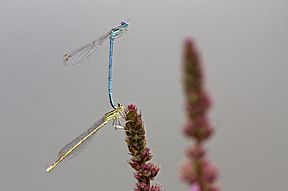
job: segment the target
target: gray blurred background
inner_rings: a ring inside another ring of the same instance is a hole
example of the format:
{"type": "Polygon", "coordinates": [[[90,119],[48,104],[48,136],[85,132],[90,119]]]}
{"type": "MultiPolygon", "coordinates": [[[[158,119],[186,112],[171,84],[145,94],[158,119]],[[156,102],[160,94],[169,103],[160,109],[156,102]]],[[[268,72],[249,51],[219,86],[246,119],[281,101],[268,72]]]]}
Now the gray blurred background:
{"type": "Polygon", "coordinates": [[[154,161],[162,166],[156,181],[163,184],[163,190],[187,190],[187,186],[179,181],[178,168],[185,159],[184,150],[191,143],[182,136],[180,129],[185,122],[184,103],[181,80],[181,61],[183,42],[186,37],[193,37],[201,53],[207,79],[207,87],[214,101],[214,106],[210,113],[211,120],[216,129],[216,134],[206,146],[209,151],[209,158],[220,168],[220,177],[219,186],[224,190],[240,191],[245,190],[254,191],[287,190],[288,184],[287,119],[288,107],[287,66],[288,54],[288,0],[220,0],[216,1],[198,0],[162,0],[80,1],[56,0],[44,1],[34,0],[20,1],[0,0],[0,130],[0,190],[105,190],[133,190],[134,180],[132,176],[133,171],[127,163],[129,158],[123,132],[115,130],[109,125],[101,130],[91,145],[76,158],[64,163],[49,174],[45,170],[56,158],[57,153],[60,148],[84,130],[111,108],[108,101],[107,92],[108,41],[84,64],[68,68],[63,65],[63,54],[93,40],[119,24],[124,19],[130,19],[130,27],[127,35],[115,41],[113,76],[114,99],[124,104],[135,103],[142,112],[146,126],[149,146],[155,151],[154,161]]]}

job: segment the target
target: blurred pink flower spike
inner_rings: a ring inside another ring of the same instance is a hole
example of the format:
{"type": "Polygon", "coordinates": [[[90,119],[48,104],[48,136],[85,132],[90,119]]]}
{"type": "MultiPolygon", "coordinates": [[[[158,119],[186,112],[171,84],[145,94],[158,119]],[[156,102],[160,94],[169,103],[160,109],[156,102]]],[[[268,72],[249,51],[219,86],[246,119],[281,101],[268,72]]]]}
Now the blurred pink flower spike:
{"type": "Polygon", "coordinates": [[[184,89],[185,98],[186,98],[185,104],[187,119],[186,124],[183,128],[183,133],[195,143],[186,150],[185,153],[189,160],[183,164],[180,173],[180,178],[190,186],[189,191],[220,191],[215,185],[218,176],[218,172],[216,166],[211,164],[207,156],[207,151],[204,147],[205,142],[210,138],[214,131],[213,127],[211,126],[208,114],[211,104],[211,99],[205,87],[204,79],[203,64],[195,44],[192,40],[188,39],[184,42],[183,67],[183,78],[182,78],[184,89]]]}

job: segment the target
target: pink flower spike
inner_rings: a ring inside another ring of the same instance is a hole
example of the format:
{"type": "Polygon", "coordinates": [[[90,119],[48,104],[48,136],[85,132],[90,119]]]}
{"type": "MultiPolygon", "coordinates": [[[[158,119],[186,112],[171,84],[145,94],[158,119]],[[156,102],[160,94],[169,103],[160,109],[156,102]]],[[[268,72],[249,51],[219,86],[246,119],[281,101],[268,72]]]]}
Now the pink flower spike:
{"type": "Polygon", "coordinates": [[[214,184],[218,177],[218,172],[215,166],[211,165],[207,158],[207,153],[204,147],[204,143],[214,134],[214,130],[210,123],[208,113],[212,103],[210,96],[206,91],[204,80],[203,64],[195,44],[192,40],[188,39],[184,42],[183,67],[183,78],[182,78],[184,89],[185,99],[186,97],[185,106],[187,117],[187,121],[183,129],[183,133],[195,143],[192,146],[186,150],[186,156],[191,160],[187,162],[181,167],[180,174],[180,179],[190,185],[189,191],[220,191],[214,185],[214,184]]]}
{"type": "Polygon", "coordinates": [[[131,158],[128,162],[133,169],[135,170],[134,174],[134,178],[137,180],[135,188],[134,186],[134,191],[159,191],[161,186],[151,186],[152,182],[157,175],[160,169],[159,166],[149,161],[153,158],[153,154],[147,145],[146,133],[143,120],[141,114],[137,112],[137,107],[131,103],[125,110],[125,115],[124,117],[126,121],[124,128],[125,129],[126,137],[125,141],[126,141],[131,158]]]}

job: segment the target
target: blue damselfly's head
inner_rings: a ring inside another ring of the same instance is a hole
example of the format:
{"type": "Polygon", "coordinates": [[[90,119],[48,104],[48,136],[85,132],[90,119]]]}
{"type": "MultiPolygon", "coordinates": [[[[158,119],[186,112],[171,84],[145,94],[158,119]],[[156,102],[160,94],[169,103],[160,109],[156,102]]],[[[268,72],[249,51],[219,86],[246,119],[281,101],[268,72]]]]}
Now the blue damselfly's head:
{"type": "Polygon", "coordinates": [[[128,29],[129,23],[126,21],[122,21],[121,24],[122,28],[128,29]]]}
{"type": "Polygon", "coordinates": [[[129,26],[128,22],[121,22],[121,25],[111,29],[111,38],[114,39],[118,38],[126,34],[128,30],[128,26],[129,26]]]}

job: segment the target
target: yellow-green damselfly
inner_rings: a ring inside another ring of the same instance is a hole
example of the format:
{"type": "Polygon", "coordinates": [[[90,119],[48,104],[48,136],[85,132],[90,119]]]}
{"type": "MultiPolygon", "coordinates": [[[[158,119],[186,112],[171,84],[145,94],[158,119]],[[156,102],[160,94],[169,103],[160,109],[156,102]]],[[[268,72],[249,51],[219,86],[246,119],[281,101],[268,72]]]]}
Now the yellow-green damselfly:
{"type": "Polygon", "coordinates": [[[45,171],[49,172],[55,168],[59,163],[75,154],[80,150],[81,146],[89,141],[98,130],[105,126],[108,122],[113,121],[113,124],[115,127],[120,124],[119,120],[122,116],[124,109],[123,105],[119,104],[118,104],[116,108],[113,110],[109,112],[105,113],[105,115],[100,119],[96,122],[88,129],[74,139],[63,147],[60,150],[58,154],[58,159],[51,165],[45,171]]]}

